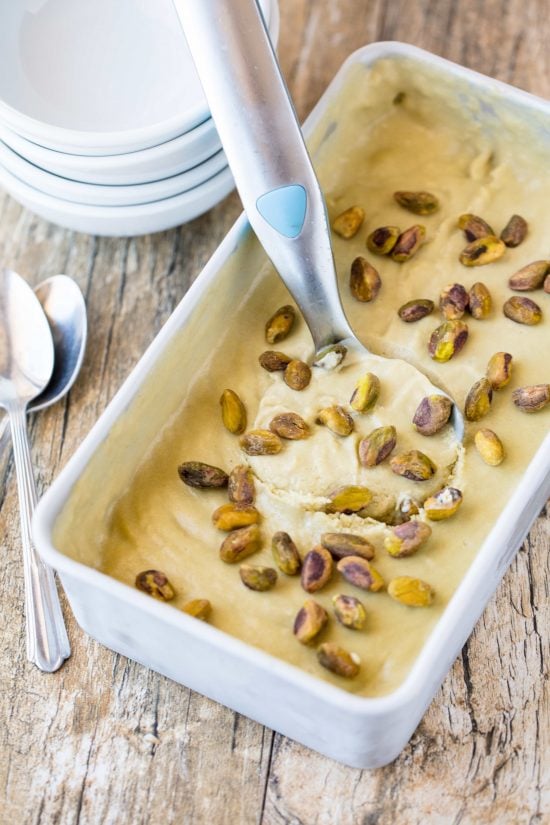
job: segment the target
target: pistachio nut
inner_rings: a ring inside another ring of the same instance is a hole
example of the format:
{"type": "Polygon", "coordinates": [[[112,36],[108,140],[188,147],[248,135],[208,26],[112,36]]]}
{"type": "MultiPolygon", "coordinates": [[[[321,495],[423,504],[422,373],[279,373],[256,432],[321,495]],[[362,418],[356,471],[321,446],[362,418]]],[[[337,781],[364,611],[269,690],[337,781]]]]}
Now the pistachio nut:
{"type": "Polygon", "coordinates": [[[464,265],[469,267],[485,265],[493,262],[501,258],[505,251],[506,247],[503,241],[493,235],[489,235],[470,242],[464,249],[459,257],[460,262],[464,265]]]}
{"type": "Polygon", "coordinates": [[[326,508],[326,513],[341,513],[350,514],[359,512],[369,504],[373,496],[372,492],[368,488],[360,486],[348,486],[342,488],[334,493],[329,504],[326,508]]]}
{"type": "Polygon", "coordinates": [[[426,515],[430,520],[435,521],[443,520],[452,517],[457,511],[462,503],[463,497],[461,491],[456,488],[450,487],[445,487],[425,500],[423,507],[426,515]]]}
{"type": "Polygon", "coordinates": [[[386,537],[384,541],[385,548],[390,555],[397,558],[409,556],[415,553],[428,539],[431,535],[432,531],[428,524],[417,519],[413,519],[393,527],[391,531],[386,537]]]}
{"type": "Polygon", "coordinates": [[[246,465],[237,465],[231,472],[229,476],[228,489],[228,496],[230,501],[236,504],[245,505],[252,505],[255,499],[255,490],[254,477],[250,468],[246,465]]]}
{"type": "Polygon", "coordinates": [[[191,461],[182,463],[178,468],[178,473],[181,480],[187,485],[198,489],[213,488],[221,488],[227,486],[228,482],[228,475],[220,468],[201,462],[191,461]]]}
{"type": "Polygon", "coordinates": [[[490,225],[477,215],[467,213],[460,216],[458,220],[458,227],[463,231],[467,241],[471,242],[484,237],[495,235],[494,231],[490,225]]]}
{"type": "Polygon", "coordinates": [[[240,439],[240,443],[241,449],[249,455],[253,456],[266,455],[271,455],[279,453],[282,448],[282,443],[279,436],[269,430],[263,429],[256,429],[246,432],[240,439]]]}
{"type": "Polygon", "coordinates": [[[486,416],[490,410],[492,401],[493,390],[490,381],[485,377],[478,380],[471,388],[466,397],[464,410],[467,421],[477,421],[486,416]]]}
{"type": "Polygon", "coordinates": [[[353,678],[357,676],[360,670],[360,660],[357,655],[349,652],[335,643],[331,642],[327,642],[319,646],[317,653],[317,657],[320,665],[337,675],[347,678],[353,678]]]}
{"type": "Polygon", "coordinates": [[[543,285],[543,289],[545,293],[550,294],[550,272],[546,277],[543,285]]]}
{"type": "Polygon", "coordinates": [[[287,338],[291,331],[295,322],[296,314],[295,309],[290,305],[286,305],[278,309],[267,322],[265,328],[265,335],[267,343],[272,345],[287,338]]]}
{"type": "Polygon", "coordinates": [[[446,286],[440,295],[439,304],[440,311],[447,320],[453,320],[460,319],[464,314],[468,306],[469,300],[469,296],[468,292],[462,284],[454,283],[446,286]]]}
{"type": "Polygon", "coordinates": [[[253,505],[245,504],[228,503],[222,505],[215,510],[212,516],[212,520],[215,527],[221,531],[228,532],[239,528],[258,523],[260,519],[260,515],[257,509],[253,505]]]}
{"type": "Polygon", "coordinates": [[[271,589],[275,586],[277,579],[277,573],[274,568],[263,566],[256,566],[245,564],[240,566],[239,573],[241,580],[246,587],[252,590],[260,592],[266,591],[271,589]]]}
{"type": "Polygon", "coordinates": [[[467,324],[460,320],[451,320],[443,323],[433,331],[428,344],[428,351],[432,359],[442,363],[448,361],[460,352],[467,340],[469,332],[467,324]]]}
{"type": "Polygon", "coordinates": [[[474,439],[475,446],[480,456],[485,463],[491,466],[497,466],[502,463],[504,456],[504,448],[502,443],[498,436],[490,429],[481,429],[476,432],[474,439]]]}
{"type": "Polygon", "coordinates": [[[295,544],[288,533],[280,531],[273,535],[272,540],[272,553],[275,561],[280,570],[287,575],[295,575],[301,570],[302,562],[299,553],[295,544]]]}
{"type": "Polygon", "coordinates": [[[238,435],[243,433],[246,428],[247,419],[245,407],[238,395],[232,389],[225,389],[220,398],[221,413],[224,426],[230,432],[238,435]]]}
{"type": "Polygon", "coordinates": [[[528,413],[536,412],[544,408],[550,401],[550,384],[538,384],[519,388],[513,391],[512,398],[515,405],[522,411],[528,413]]]}
{"type": "Polygon", "coordinates": [[[538,289],[542,286],[548,273],[550,273],[550,261],[546,260],[539,260],[531,263],[523,267],[509,278],[508,285],[512,290],[519,291],[530,291],[538,289]]]}
{"type": "Polygon", "coordinates": [[[343,344],[337,343],[321,348],[316,354],[313,361],[313,365],[327,370],[335,369],[343,360],[347,353],[347,349],[343,344]]]}
{"type": "Polygon", "coordinates": [[[135,583],[136,588],[158,600],[163,601],[171,601],[175,596],[175,592],[166,575],[161,571],[152,569],[141,572],[136,576],[135,583]]]}
{"type": "Polygon", "coordinates": [[[430,215],[439,209],[439,199],[433,194],[426,191],[398,191],[394,193],[394,198],[399,205],[411,212],[418,215],[430,215]]]}
{"type": "Polygon", "coordinates": [[[366,412],[371,410],[375,405],[378,399],[380,392],[380,382],[377,376],[372,373],[367,373],[359,379],[350,399],[350,404],[353,409],[358,412],[366,412]]]}
{"type": "Polygon", "coordinates": [[[390,467],[395,474],[416,482],[420,482],[430,479],[436,471],[437,467],[429,457],[420,451],[414,449],[394,456],[390,461],[390,467]]]}
{"type": "Polygon", "coordinates": [[[354,597],[348,595],[341,594],[333,596],[332,601],[334,612],[338,621],[344,626],[351,629],[358,630],[362,630],[366,622],[367,614],[365,608],[361,601],[354,597]]]}
{"type": "Polygon", "coordinates": [[[324,587],[331,578],[333,571],[333,562],[332,557],[328,550],[321,545],[317,545],[305,555],[302,565],[301,576],[301,585],[306,592],[312,593],[317,591],[324,587]]]}
{"type": "Polygon", "coordinates": [[[388,593],[390,597],[404,605],[411,607],[425,607],[431,605],[435,595],[432,587],[428,583],[417,578],[406,576],[402,576],[391,580],[388,586],[388,593]]]}
{"type": "Polygon", "coordinates": [[[260,531],[257,523],[252,525],[234,530],[228,534],[222,543],[219,552],[221,560],[227,563],[236,563],[251,555],[260,549],[261,542],[260,531]]]}
{"type": "Polygon", "coordinates": [[[393,495],[382,493],[374,493],[368,504],[356,514],[362,518],[368,518],[382,522],[387,522],[392,520],[396,504],[396,500],[393,495]]]}
{"type": "Polygon", "coordinates": [[[332,223],[332,228],[334,232],[344,239],[350,239],[355,236],[363,224],[365,217],[365,212],[363,208],[359,206],[352,206],[347,209],[336,217],[332,223]]]}
{"type": "Polygon", "coordinates": [[[436,394],[423,397],[417,408],[413,418],[413,424],[418,432],[425,436],[431,436],[439,432],[448,422],[452,413],[453,403],[447,396],[436,394]]]}
{"type": "Polygon", "coordinates": [[[182,610],[189,615],[201,620],[206,620],[210,614],[212,607],[210,601],[207,599],[198,598],[200,599],[194,599],[187,602],[183,605],[182,610]]]}
{"type": "Polygon", "coordinates": [[[358,450],[359,460],[362,465],[366,467],[373,467],[379,464],[388,457],[395,447],[396,443],[396,428],[390,425],[377,428],[359,442],[358,450]]]}
{"type": "Polygon", "coordinates": [[[528,225],[525,219],[519,215],[515,214],[514,213],[502,231],[500,237],[507,247],[513,248],[518,246],[524,241],[528,231],[528,225]]]}
{"type": "Polygon", "coordinates": [[[476,282],[470,289],[468,297],[468,308],[472,317],[477,320],[482,320],[488,317],[492,309],[492,299],[488,288],[481,282],[476,282]]]}
{"type": "Polygon", "coordinates": [[[409,323],[417,322],[431,313],[434,307],[434,302],[429,299],[413,299],[402,305],[398,310],[398,315],[404,322],[409,323]]]}
{"type": "Polygon", "coordinates": [[[294,621],[293,632],[300,643],[307,644],[313,640],[322,630],[328,622],[328,613],[322,606],[313,600],[306,600],[304,604],[297,614],[294,621]]]}
{"type": "Polygon", "coordinates": [[[334,433],[340,436],[346,436],[350,435],[354,428],[354,422],[352,416],[341,406],[337,405],[333,405],[320,410],[317,415],[316,423],[325,426],[334,433]]]}
{"type": "Polygon", "coordinates": [[[376,298],[380,290],[382,284],[378,271],[363,257],[359,256],[354,259],[351,266],[349,283],[351,293],[355,299],[361,302],[371,302],[376,298]]]}
{"type": "Polygon", "coordinates": [[[309,426],[298,413],[288,412],[277,414],[271,421],[269,425],[270,430],[280,437],[289,440],[300,440],[308,437],[310,433],[309,426]]]}
{"type": "Polygon", "coordinates": [[[300,391],[304,389],[309,385],[311,378],[311,368],[304,362],[297,359],[293,359],[288,364],[284,372],[284,381],[292,390],[300,391]]]}
{"type": "Polygon", "coordinates": [[[522,296],[513,296],[506,301],[503,306],[504,315],[515,322],[526,325],[537,325],[542,319],[542,311],[539,305],[530,299],[522,296]]]}
{"type": "Polygon", "coordinates": [[[510,382],[512,373],[512,362],[513,358],[511,354],[504,352],[497,352],[489,360],[486,372],[486,376],[490,383],[493,390],[500,390],[510,382]]]}
{"type": "Polygon", "coordinates": [[[374,592],[380,591],[384,586],[384,581],[381,575],[372,565],[369,561],[360,556],[345,556],[338,561],[337,565],[337,569],[348,582],[358,588],[374,592]]]}
{"type": "Polygon", "coordinates": [[[352,533],[324,533],[321,537],[321,543],[330,553],[333,558],[337,561],[346,556],[359,556],[368,560],[372,559],[375,554],[375,548],[366,538],[352,533]]]}
{"type": "Polygon", "coordinates": [[[262,367],[269,372],[284,371],[292,359],[288,356],[280,351],[269,350],[262,353],[259,357],[259,362],[262,367]]]}
{"type": "Polygon", "coordinates": [[[395,226],[383,226],[376,229],[368,235],[366,242],[367,247],[372,253],[380,255],[388,255],[393,249],[401,232],[399,228],[395,226]]]}
{"type": "Polygon", "coordinates": [[[421,225],[413,225],[407,229],[399,236],[391,254],[393,260],[400,263],[407,261],[414,256],[424,241],[426,233],[425,227],[421,225]]]}

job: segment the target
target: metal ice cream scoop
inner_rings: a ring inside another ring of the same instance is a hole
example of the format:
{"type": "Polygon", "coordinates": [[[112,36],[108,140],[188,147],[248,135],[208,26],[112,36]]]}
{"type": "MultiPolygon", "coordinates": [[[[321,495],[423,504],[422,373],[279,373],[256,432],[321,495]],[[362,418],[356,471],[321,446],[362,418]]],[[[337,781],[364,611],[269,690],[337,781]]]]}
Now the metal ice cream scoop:
{"type": "MultiPolygon", "coordinates": [[[[366,351],[353,332],[344,313],[339,295],[325,202],[259,8],[255,0],[173,0],[249,221],[260,242],[298,305],[310,330],[317,352],[328,345],[340,342],[366,351]]],[[[451,421],[458,439],[463,439],[464,425],[462,415],[454,403],[451,421]]],[[[434,394],[448,394],[434,386],[434,394]]],[[[419,372],[412,365],[408,365],[411,372],[419,372]]]]}

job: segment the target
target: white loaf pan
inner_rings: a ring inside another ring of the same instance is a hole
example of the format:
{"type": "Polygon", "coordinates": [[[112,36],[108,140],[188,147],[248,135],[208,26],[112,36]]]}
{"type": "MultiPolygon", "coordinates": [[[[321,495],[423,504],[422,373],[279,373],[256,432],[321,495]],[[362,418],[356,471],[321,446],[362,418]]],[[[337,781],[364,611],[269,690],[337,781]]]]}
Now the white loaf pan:
{"type": "MultiPolygon", "coordinates": [[[[331,685],[109,577],[93,568],[93,562],[86,558],[86,534],[67,557],[54,544],[55,525],[91,458],[104,457],[105,464],[127,462],[129,477],[159,429],[152,414],[160,400],[153,387],[166,387],[162,410],[166,421],[176,412],[196,368],[196,353],[204,352],[248,287],[265,259],[242,215],[75,455],[42,500],[35,515],[34,533],[38,548],[47,562],[57,570],[80,626],[101,643],[316,750],[348,765],[363,768],[379,767],[395,759],[412,734],[550,492],[550,438],[549,434],[516,487],[511,500],[491,531],[402,685],[392,694],[379,698],[363,698],[331,685]],[[139,445],[124,436],[124,421],[127,413],[140,422],[139,445]]],[[[337,98],[347,73],[359,64],[370,66],[382,58],[407,59],[455,83],[466,93],[485,102],[491,98],[535,123],[542,139],[550,139],[550,104],[407,45],[380,42],[363,48],[349,57],[304,127],[309,135],[337,98]]],[[[89,498],[105,495],[98,478],[96,487],[90,485],[89,498]]],[[[104,514],[114,502],[106,501],[104,514]]]]}

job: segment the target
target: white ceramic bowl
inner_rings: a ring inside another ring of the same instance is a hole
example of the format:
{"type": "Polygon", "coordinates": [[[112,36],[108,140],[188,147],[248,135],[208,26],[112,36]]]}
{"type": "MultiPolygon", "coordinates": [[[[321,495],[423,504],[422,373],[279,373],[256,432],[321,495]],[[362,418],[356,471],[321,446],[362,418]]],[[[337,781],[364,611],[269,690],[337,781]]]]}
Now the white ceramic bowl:
{"type": "Polygon", "coordinates": [[[178,175],[147,183],[134,185],[112,186],[89,184],[71,180],[50,173],[30,163],[0,141],[0,164],[9,172],[23,182],[45,194],[78,204],[97,206],[126,206],[150,203],[178,195],[196,187],[213,177],[228,164],[222,149],[204,162],[178,175]]]}
{"type": "MultiPolygon", "coordinates": [[[[68,152],[103,155],[139,150],[167,141],[192,129],[209,117],[208,107],[171,0],[66,0],[0,0],[0,121],[23,136],[49,148],[68,152]]],[[[268,25],[273,25],[271,0],[260,0],[268,25]]]]}
{"type": "Polygon", "coordinates": [[[212,120],[209,118],[197,127],[167,142],[142,150],[116,155],[77,155],[60,152],[33,143],[0,123],[0,139],[28,161],[43,169],[60,176],[86,183],[104,185],[129,185],[146,183],[177,175],[203,162],[221,149],[221,142],[212,120]]]}
{"type": "Polygon", "coordinates": [[[116,207],[93,206],[70,202],[43,193],[20,180],[0,164],[0,184],[19,202],[43,218],[70,229],[90,234],[110,236],[131,236],[156,232],[183,224],[209,210],[234,188],[233,178],[227,166],[209,180],[184,193],[151,203],[116,207]]]}

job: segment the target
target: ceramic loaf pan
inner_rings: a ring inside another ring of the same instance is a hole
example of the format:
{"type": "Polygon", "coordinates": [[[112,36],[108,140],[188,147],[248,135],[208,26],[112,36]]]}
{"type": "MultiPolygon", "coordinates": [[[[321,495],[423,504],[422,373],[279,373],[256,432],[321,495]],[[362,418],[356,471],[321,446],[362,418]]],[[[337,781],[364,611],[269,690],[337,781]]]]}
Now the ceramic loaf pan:
{"type": "MultiPolygon", "coordinates": [[[[59,523],[73,491],[85,474],[86,491],[99,517],[96,529],[104,529],[110,509],[122,491],[110,489],[108,473],[94,474],[93,467],[124,466],[128,482],[148,446],[158,434],[158,388],[162,388],[164,423],[179,410],[196,369],[197,354],[208,353],[212,341],[247,291],[265,259],[242,215],[102,416],[40,504],[33,524],[36,543],[45,560],[58,571],[80,627],[101,643],[338,761],[360,768],[377,768],[395,759],[412,734],[550,492],[550,434],[546,438],[517,485],[504,513],[499,517],[400,688],[386,696],[371,699],[351,694],[187,615],[101,573],[98,562],[86,545],[86,526],[74,533],[70,556],[59,551],[59,523]],[[139,426],[131,439],[124,438],[127,415],[139,426]]],[[[363,48],[348,59],[306,123],[308,135],[326,123],[327,112],[336,105],[348,72],[371,66],[382,58],[407,59],[481,102],[490,99],[533,123],[542,140],[550,140],[550,104],[407,45],[380,42],[363,48]]],[[[495,109],[486,105],[478,107],[478,117],[495,118],[495,109]]]]}

